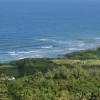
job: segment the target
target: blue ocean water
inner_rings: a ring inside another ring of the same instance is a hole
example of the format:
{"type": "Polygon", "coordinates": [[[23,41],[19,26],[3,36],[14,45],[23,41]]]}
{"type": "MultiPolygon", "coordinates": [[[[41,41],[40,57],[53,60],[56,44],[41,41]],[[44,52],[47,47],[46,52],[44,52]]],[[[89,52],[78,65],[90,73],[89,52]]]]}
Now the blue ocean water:
{"type": "Polygon", "coordinates": [[[100,45],[100,0],[0,0],[0,61],[7,61],[25,58],[30,57],[36,58],[43,57],[54,57],[78,50],[86,49],[89,48],[93,48],[100,45]]]}

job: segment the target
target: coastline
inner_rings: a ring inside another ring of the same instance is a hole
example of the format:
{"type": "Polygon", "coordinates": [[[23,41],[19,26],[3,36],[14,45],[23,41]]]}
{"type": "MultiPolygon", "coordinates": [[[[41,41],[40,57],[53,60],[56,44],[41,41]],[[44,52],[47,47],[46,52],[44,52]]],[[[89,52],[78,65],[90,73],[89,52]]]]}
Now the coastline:
{"type": "Polygon", "coordinates": [[[94,51],[100,48],[100,46],[96,46],[98,47],[85,49],[80,50],[76,50],[68,53],[60,54],[55,57],[56,56],[52,57],[28,57],[17,59],[5,61],[0,61],[0,63],[8,63],[13,61],[17,61],[25,59],[33,59],[31,58],[36,59],[51,59],[64,58],[70,58],[70,56],[77,55],[81,53],[88,52],[89,54],[89,51],[94,51]]]}
{"type": "MultiPolygon", "coordinates": [[[[66,37],[67,38],[62,37],[56,36],[58,37],[43,37],[35,38],[31,39],[30,37],[28,38],[23,38],[23,42],[22,43],[20,39],[18,39],[19,42],[14,44],[14,43],[9,41],[9,46],[5,40],[3,45],[2,43],[1,46],[2,44],[0,51],[0,63],[1,61],[3,62],[21,59],[28,58],[56,58],[70,53],[82,50],[92,49],[97,47],[100,46],[100,38],[98,38],[95,36],[94,38],[92,37],[88,39],[88,37],[87,37],[84,39],[76,37],[74,38],[69,39],[66,37]],[[28,39],[30,40],[25,40],[28,39]],[[21,42],[20,44],[18,43],[21,42]]],[[[13,37],[12,38],[13,40],[13,37]]]]}
{"type": "Polygon", "coordinates": [[[77,100],[78,97],[80,100],[85,97],[90,99],[91,98],[99,98],[94,100],[99,100],[100,96],[100,88],[98,85],[100,82],[100,47],[98,48],[85,50],[83,51],[75,52],[68,54],[63,57],[57,58],[27,58],[19,60],[12,61],[7,63],[4,63],[0,64],[0,86],[2,87],[0,91],[3,97],[8,98],[13,97],[11,98],[16,98],[17,95],[17,99],[20,98],[21,100],[32,100],[29,96],[29,93],[32,98],[33,98],[34,95],[32,94],[35,94],[35,98],[39,98],[35,100],[39,100],[42,98],[46,100],[52,97],[52,98],[55,97],[55,92],[58,97],[58,99],[52,99],[54,100],[58,100],[61,96],[63,99],[63,97],[68,95],[68,97],[65,97],[65,99],[66,100],[66,98],[71,97],[67,100],[71,100],[69,99],[72,98],[72,100],[77,100]],[[28,97],[30,98],[27,99],[25,99],[27,97],[28,97]],[[22,99],[22,96],[24,97],[24,99],[22,99]],[[25,95],[22,95],[23,92],[25,95]],[[80,95],[77,95],[77,93],[80,94],[80,95]],[[7,91],[6,93],[5,95],[5,91],[7,91]],[[82,94],[83,94],[81,97],[80,96],[82,94]],[[60,96],[60,97],[58,96],[59,94],[60,96]],[[43,93],[42,95],[40,94],[43,93]],[[86,95],[89,94],[91,95],[86,95]]]}

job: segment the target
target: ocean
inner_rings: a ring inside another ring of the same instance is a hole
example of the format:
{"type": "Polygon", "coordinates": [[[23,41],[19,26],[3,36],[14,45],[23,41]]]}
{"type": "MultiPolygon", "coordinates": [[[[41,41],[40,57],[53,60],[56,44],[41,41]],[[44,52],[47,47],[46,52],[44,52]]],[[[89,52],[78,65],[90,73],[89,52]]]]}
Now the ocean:
{"type": "Polygon", "coordinates": [[[58,57],[67,53],[73,52],[74,51],[87,49],[92,48],[99,46],[100,46],[100,0],[0,0],[0,62],[4,61],[8,61],[21,59],[26,58],[35,58],[50,57],[50,58],[54,57],[58,57]]]}

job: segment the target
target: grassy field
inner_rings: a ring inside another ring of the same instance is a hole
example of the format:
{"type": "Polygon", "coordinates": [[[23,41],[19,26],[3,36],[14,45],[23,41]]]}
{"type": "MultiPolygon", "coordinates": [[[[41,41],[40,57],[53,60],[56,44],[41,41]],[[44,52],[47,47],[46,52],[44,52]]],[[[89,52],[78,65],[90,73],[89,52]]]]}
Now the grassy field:
{"type": "Polygon", "coordinates": [[[60,59],[56,59],[50,60],[57,64],[77,64],[78,63],[86,65],[100,65],[100,60],[75,60],[63,58],[60,59]]]}

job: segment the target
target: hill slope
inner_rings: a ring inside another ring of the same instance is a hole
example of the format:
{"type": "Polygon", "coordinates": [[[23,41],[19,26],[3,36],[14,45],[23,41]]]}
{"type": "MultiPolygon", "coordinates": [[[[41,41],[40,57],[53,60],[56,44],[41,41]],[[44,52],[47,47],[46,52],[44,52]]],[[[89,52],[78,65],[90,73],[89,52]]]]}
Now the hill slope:
{"type": "Polygon", "coordinates": [[[82,51],[69,54],[65,55],[67,56],[63,58],[55,58],[49,59],[45,58],[39,59],[25,59],[17,61],[13,61],[8,63],[2,64],[0,64],[0,99],[3,100],[99,100],[100,98],[100,68],[99,51],[99,47],[98,49],[82,51]],[[15,77],[14,81],[13,79],[12,81],[12,77],[15,77]]]}

